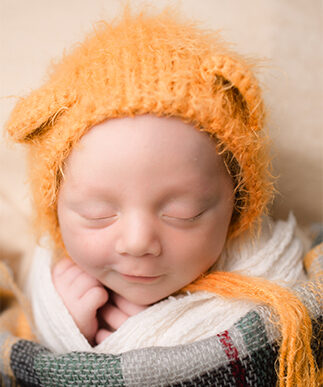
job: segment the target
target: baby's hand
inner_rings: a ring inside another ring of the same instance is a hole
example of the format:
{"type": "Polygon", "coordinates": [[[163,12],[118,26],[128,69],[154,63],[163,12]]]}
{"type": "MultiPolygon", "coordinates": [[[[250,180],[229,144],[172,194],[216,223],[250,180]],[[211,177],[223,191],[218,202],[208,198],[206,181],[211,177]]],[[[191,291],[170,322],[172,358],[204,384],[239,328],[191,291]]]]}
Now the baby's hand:
{"type": "Polygon", "coordinates": [[[98,327],[97,310],[107,302],[108,298],[108,293],[99,281],[85,272],[69,259],[62,259],[54,266],[52,275],[54,285],[57,291],[81,332],[87,339],[91,345],[95,345],[95,337],[97,333],[98,327]]]}
{"type": "Polygon", "coordinates": [[[107,337],[113,332],[119,328],[129,317],[134,315],[142,311],[148,307],[144,306],[141,306],[133,303],[127,300],[123,297],[117,294],[113,293],[109,291],[109,301],[104,307],[100,309],[99,314],[99,319],[103,322],[104,328],[99,328],[96,337],[96,341],[98,345],[107,337]]]}

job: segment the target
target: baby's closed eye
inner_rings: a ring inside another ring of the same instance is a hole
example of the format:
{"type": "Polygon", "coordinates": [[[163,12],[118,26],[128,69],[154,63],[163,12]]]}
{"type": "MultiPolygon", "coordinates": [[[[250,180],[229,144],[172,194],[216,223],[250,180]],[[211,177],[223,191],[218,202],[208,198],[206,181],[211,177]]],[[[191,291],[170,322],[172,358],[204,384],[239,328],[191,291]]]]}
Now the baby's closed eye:
{"type": "Polygon", "coordinates": [[[172,212],[168,214],[163,214],[162,217],[171,220],[175,220],[189,222],[193,222],[201,217],[206,211],[207,210],[203,210],[193,215],[186,214],[172,213],[172,212]]]}

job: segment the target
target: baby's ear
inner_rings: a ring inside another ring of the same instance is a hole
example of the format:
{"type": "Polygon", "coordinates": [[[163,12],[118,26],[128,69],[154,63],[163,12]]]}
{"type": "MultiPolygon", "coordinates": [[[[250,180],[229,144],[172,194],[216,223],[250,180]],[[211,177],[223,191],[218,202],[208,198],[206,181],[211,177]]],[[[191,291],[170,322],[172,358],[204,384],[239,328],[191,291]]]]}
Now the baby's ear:
{"type": "Polygon", "coordinates": [[[212,59],[214,60],[212,66],[214,74],[222,77],[227,80],[230,84],[238,90],[248,109],[249,119],[249,123],[253,130],[258,130],[263,126],[264,113],[264,109],[261,92],[258,81],[251,71],[251,65],[248,64],[240,58],[238,60],[233,57],[225,55],[219,55],[212,59]]]}
{"type": "Polygon", "coordinates": [[[58,118],[74,104],[75,100],[75,95],[67,90],[63,91],[56,88],[52,83],[42,87],[39,89],[34,91],[28,96],[22,99],[17,103],[10,116],[5,126],[5,130],[9,136],[16,142],[27,143],[36,138],[41,136],[52,127],[58,118]]]}

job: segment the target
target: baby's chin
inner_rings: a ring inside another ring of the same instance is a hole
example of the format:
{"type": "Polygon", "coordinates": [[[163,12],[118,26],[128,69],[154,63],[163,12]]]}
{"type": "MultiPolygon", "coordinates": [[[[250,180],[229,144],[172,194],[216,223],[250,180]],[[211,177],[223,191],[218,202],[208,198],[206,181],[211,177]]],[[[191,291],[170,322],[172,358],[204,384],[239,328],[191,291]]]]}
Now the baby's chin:
{"type": "Polygon", "coordinates": [[[173,293],[166,292],[162,292],[155,294],[148,290],[150,289],[142,290],[141,289],[137,291],[128,291],[130,292],[123,291],[119,292],[115,292],[124,298],[129,302],[142,307],[148,307],[165,299],[169,296],[173,294],[173,293]]]}
{"type": "Polygon", "coordinates": [[[148,294],[120,294],[130,302],[136,305],[146,307],[150,306],[168,297],[168,295],[162,296],[155,296],[148,294]]]}

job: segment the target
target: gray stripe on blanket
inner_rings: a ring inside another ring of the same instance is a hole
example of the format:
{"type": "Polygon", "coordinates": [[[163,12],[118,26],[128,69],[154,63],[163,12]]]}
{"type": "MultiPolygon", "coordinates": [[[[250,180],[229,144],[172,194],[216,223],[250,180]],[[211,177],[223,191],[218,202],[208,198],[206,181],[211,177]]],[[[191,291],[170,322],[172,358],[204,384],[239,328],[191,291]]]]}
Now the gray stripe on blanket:
{"type": "Polygon", "coordinates": [[[321,279],[313,280],[310,282],[306,282],[300,286],[295,289],[296,294],[306,307],[309,313],[311,318],[314,320],[322,315],[323,305],[323,301],[321,291],[323,284],[322,277],[321,279]]]}
{"type": "MultiPolygon", "coordinates": [[[[217,336],[212,337],[204,340],[189,344],[170,347],[158,347],[135,350],[123,354],[121,360],[122,370],[126,387],[159,387],[178,383],[195,377],[213,370],[217,367],[228,364],[229,360],[223,349],[223,346],[217,336]]],[[[229,334],[240,354],[247,353],[247,349],[241,333],[238,329],[230,329],[229,334]]]]}

